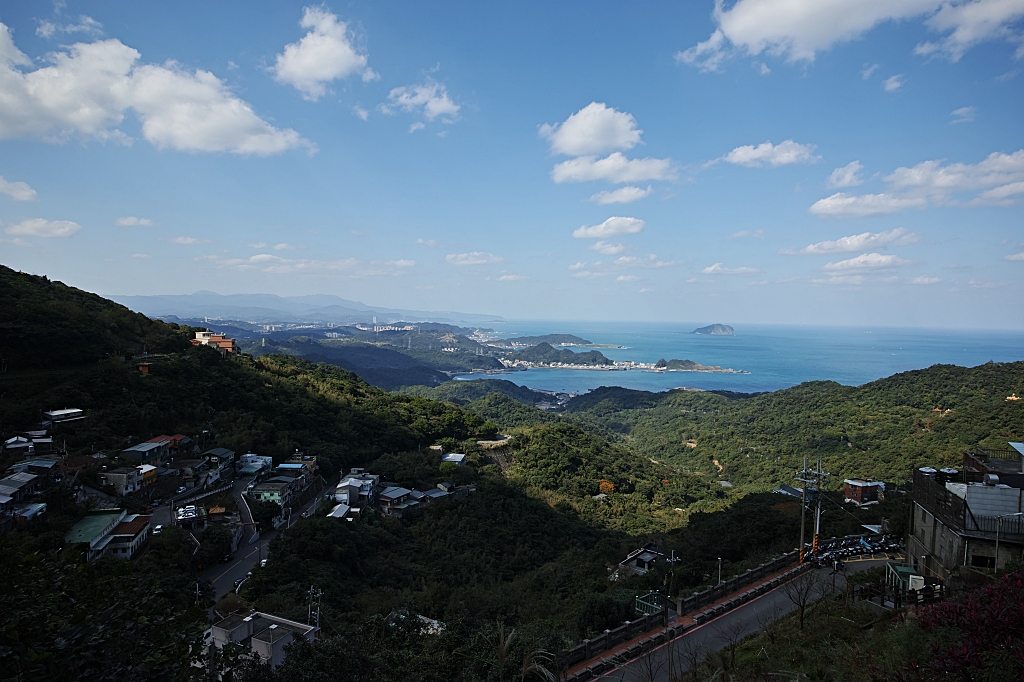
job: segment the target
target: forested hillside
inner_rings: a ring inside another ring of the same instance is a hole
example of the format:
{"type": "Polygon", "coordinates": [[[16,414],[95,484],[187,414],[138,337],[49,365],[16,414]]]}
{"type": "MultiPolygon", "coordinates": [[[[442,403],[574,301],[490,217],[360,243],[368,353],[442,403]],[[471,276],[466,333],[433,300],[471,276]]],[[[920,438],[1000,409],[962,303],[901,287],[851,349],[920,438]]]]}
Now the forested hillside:
{"type": "Polygon", "coordinates": [[[96,295],[76,289],[40,276],[21,274],[0,264],[0,349],[4,372],[18,372],[84,365],[109,357],[131,356],[143,352],[158,353],[182,351],[190,345],[188,329],[155,321],[96,295]]]}
{"type": "Polygon", "coordinates": [[[899,374],[855,388],[831,382],[810,382],[785,390],[750,396],[678,390],[660,394],[606,387],[572,399],[566,409],[568,419],[617,436],[626,447],[643,456],[675,464],[688,471],[725,479],[752,489],[764,489],[790,481],[803,456],[823,455],[826,469],[836,474],[834,485],[840,485],[843,477],[862,476],[891,481],[908,481],[913,467],[925,465],[959,465],[963,449],[976,446],[1006,448],[1006,441],[1024,439],[1024,403],[1006,400],[1007,396],[1024,393],[1024,362],[987,364],[972,368],[942,365],[899,374]]]}
{"type": "MultiPolygon", "coordinates": [[[[800,457],[821,452],[838,479],[852,474],[901,479],[913,464],[955,462],[961,447],[1021,437],[1021,408],[1005,396],[1023,392],[1024,363],[964,368],[934,367],[854,388],[819,382],[756,397],[684,390],[660,394],[605,388],[571,400],[563,415],[538,410],[539,394],[504,381],[450,382],[417,395],[386,393],[340,367],[280,353],[224,359],[211,348],[190,346],[191,328],[152,322],[108,301],[42,278],[0,271],[6,357],[18,362],[0,375],[2,437],[36,426],[42,409],[84,408],[87,418],[60,433],[58,444],[72,456],[104,449],[111,454],[151,436],[177,432],[200,437],[205,447],[220,446],[283,458],[298,448],[318,456],[325,477],[354,465],[367,466],[394,484],[423,490],[447,480],[476,489],[395,518],[367,512],[354,524],[321,517],[298,520],[270,543],[270,559],[223,609],[245,604],[304,621],[310,584],[323,591],[324,642],[294,649],[285,669],[238,670],[241,679],[320,679],[324,670],[352,670],[367,681],[511,678],[512,668],[537,650],[554,651],[630,618],[634,595],[654,588],[678,595],[711,583],[721,556],[726,576],[793,547],[799,532],[799,505],[778,495],[754,492],[790,480],[800,457]],[[680,559],[643,575],[608,579],[626,553],[651,540],[680,559]],[[503,670],[494,646],[500,623],[520,633],[503,670]],[[468,454],[466,467],[443,466],[433,444],[468,454]],[[413,619],[420,614],[444,621],[444,634],[428,635],[413,619]],[[146,351],[149,373],[140,374],[131,356],[146,351]],[[44,340],[32,347],[29,333],[44,340]],[[512,436],[494,443],[498,431],[512,436]]],[[[0,668],[23,680],[88,679],[185,679],[203,672],[188,666],[189,648],[202,634],[212,594],[201,579],[193,542],[173,527],[152,542],[143,559],[128,564],[108,558],[84,567],[76,550],[63,547],[64,532],[87,511],[58,486],[44,497],[50,507],[44,516],[0,537],[0,557],[11,578],[0,586],[0,668]],[[116,666],[95,652],[115,652],[116,666]]],[[[863,510],[847,510],[832,496],[822,522],[824,535],[845,534],[886,517],[898,532],[908,515],[904,499],[863,510]]]]}

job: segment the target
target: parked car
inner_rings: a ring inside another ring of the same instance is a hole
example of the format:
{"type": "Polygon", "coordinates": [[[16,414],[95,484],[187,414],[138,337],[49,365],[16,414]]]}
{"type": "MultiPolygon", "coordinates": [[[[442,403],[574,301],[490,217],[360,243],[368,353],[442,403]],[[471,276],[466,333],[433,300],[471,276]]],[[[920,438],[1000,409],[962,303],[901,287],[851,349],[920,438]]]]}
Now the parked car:
{"type": "Polygon", "coordinates": [[[162,524],[159,524],[154,527],[153,532],[153,536],[162,532],[163,528],[162,524]]]}
{"type": "Polygon", "coordinates": [[[227,563],[231,561],[236,557],[233,553],[229,553],[222,558],[221,563],[227,563]]]}
{"type": "Polygon", "coordinates": [[[267,560],[268,559],[262,559],[260,562],[260,564],[261,568],[266,566],[267,560]]]}
{"type": "Polygon", "coordinates": [[[186,487],[182,486],[178,488],[177,489],[175,494],[179,494],[178,495],[182,494],[186,492],[186,487]]]}

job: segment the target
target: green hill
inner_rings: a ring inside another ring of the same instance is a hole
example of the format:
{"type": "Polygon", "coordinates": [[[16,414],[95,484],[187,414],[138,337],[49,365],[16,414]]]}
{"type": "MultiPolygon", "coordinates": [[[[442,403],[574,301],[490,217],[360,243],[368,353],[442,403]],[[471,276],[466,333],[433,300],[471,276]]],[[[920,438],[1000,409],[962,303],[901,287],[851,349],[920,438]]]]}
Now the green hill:
{"type": "Polygon", "coordinates": [[[503,379],[476,379],[461,381],[450,381],[435,387],[415,386],[407,386],[401,392],[458,404],[463,404],[480,399],[492,393],[498,393],[528,405],[532,405],[551,399],[548,394],[533,390],[503,379]]]}
{"type": "Polygon", "coordinates": [[[593,350],[585,352],[576,353],[568,349],[556,349],[546,342],[543,342],[514,354],[513,358],[541,364],[559,363],[577,365],[608,365],[613,363],[599,351],[593,350]]]}
{"type": "Polygon", "coordinates": [[[157,353],[178,352],[186,349],[192,336],[189,328],[156,321],[103,298],[50,280],[46,277],[22,274],[0,264],[0,345],[5,371],[16,372],[76,366],[93,363],[108,357],[131,357],[142,352],[157,353]]]}
{"type": "Polygon", "coordinates": [[[972,368],[943,365],[902,373],[857,387],[845,386],[832,382],[811,382],[771,393],[752,395],[691,391],[672,391],[658,394],[606,387],[570,400],[566,414],[580,423],[617,431],[624,444],[636,453],[757,490],[789,482],[804,456],[823,455],[826,469],[832,472],[835,486],[845,477],[862,476],[891,481],[908,480],[914,467],[926,465],[959,465],[963,449],[976,446],[1004,448],[1007,441],[1024,438],[1024,408],[1019,401],[1006,401],[1007,395],[1024,393],[1024,362],[990,363],[972,368]]]}

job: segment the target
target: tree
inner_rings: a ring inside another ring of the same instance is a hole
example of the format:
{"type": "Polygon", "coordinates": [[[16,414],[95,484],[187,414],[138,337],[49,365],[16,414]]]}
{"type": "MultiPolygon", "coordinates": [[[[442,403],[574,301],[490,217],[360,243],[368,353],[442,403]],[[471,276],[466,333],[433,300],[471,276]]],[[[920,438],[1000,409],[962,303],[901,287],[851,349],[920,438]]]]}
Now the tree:
{"type": "Polygon", "coordinates": [[[269,530],[273,529],[273,520],[282,514],[282,508],[280,504],[273,501],[262,500],[249,503],[253,519],[260,525],[261,530],[265,532],[269,530]]]}
{"type": "MultiPolygon", "coordinates": [[[[735,669],[735,655],[736,649],[739,643],[747,633],[747,622],[741,618],[729,618],[727,617],[714,622],[713,629],[718,636],[725,642],[725,649],[729,655],[729,670],[735,669]]],[[[723,665],[725,661],[723,656],[723,665]]]]}
{"type": "Polygon", "coordinates": [[[780,591],[796,606],[798,613],[799,630],[803,631],[805,613],[808,605],[821,595],[822,587],[821,578],[817,570],[812,569],[783,584],[780,591]]]}

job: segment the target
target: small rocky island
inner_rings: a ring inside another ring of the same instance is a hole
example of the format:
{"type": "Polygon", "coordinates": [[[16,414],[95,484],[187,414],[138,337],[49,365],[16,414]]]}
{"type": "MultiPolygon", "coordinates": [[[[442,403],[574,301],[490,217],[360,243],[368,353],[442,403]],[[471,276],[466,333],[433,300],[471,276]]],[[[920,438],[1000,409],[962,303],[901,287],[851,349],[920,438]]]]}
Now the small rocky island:
{"type": "Polygon", "coordinates": [[[714,324],[696,329],[690,333],[701,335],[724,335],[735,336],[735,332],[732,326],[720,324],[714,324]]]}
{"type": "Polygon", "coordinates": [[[655,365],[656,371],[666,371],[713,372],[724,373],[749,374],[747,370],[738,370],[730,368],[723,368],[719,366],[707,366],[688,359],[684,360],[673,359],[671,360],[660,359],[655,365]]]}

